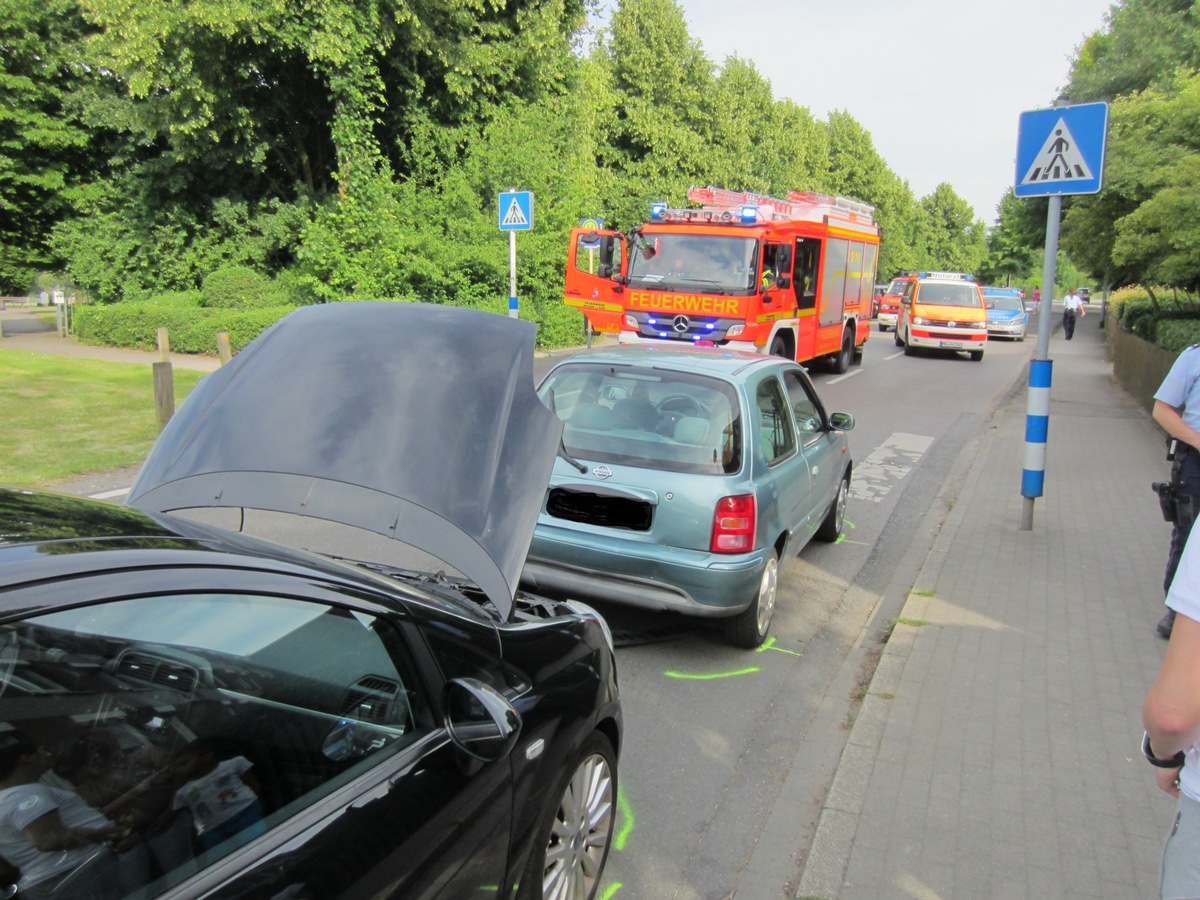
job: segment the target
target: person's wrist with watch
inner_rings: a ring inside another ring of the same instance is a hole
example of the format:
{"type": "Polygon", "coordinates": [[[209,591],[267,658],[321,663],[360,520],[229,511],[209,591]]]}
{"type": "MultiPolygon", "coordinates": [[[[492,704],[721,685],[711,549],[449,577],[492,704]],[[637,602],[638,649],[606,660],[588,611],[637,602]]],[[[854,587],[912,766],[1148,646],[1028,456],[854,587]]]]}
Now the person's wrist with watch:
{"type": "Polygon", "coordinates": [[[1158,768],[1169,769],[1177,769],[1183,766],[1186,758],[1185,751],[1181,750],[1171,757],[1165,758],[1158,757],[1153,753],[1148,732],[1144,732],[1142,744],[1142,752],[1147,761],[1152,765],[1158,768]]]}

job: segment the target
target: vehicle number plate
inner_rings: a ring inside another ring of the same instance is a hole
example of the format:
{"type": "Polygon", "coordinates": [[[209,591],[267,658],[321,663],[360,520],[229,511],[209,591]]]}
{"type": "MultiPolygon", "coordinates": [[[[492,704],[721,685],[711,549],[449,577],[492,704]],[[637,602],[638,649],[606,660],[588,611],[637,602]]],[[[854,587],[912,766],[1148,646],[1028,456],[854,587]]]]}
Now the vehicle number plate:
{"type": "Polygon", "coordinates": [[[947,349],[962,349],[964,344],[960,341],[939,341],[939,347],[947,349]]]}

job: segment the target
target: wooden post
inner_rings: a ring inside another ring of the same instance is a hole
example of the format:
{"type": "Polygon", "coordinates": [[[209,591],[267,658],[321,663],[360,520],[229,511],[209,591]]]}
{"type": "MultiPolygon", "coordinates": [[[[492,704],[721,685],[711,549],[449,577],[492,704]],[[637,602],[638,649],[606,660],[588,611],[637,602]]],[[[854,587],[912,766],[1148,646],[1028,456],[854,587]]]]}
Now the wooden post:
{"type": "Polygon", "coordinates": [[[160,361],[152,364],[157,419],[160,431],[166,426],[175,411],[173,379],[173,367],[169,361],[160,361]]]}
{"type": "Polygon", "coordinates": [[[227,332],[220,332],[217,336],[218,353],[222,364],[223,365],[231,361],[231,349],[229,336],[227,332]]]}
{"type": "Polygon", "coordinates": [[[169,337],[167,328],[163,327],[158,329],[157,334],[157,342],[161,361],[166,362],[169,360],[169,337]]]}

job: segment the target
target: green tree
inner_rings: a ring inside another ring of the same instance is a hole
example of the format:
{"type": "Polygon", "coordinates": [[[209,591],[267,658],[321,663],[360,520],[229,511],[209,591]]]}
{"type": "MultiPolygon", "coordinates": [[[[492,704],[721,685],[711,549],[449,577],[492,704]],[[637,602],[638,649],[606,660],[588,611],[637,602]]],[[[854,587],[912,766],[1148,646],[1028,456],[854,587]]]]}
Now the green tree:
{"type": "Polygon", "coordinates": [[[78,49],[87,29],[72,0],[48,0],[39,4],[6,0],[0,3],[0,294],[26,293],[40,270],[58,264],[49,244],[49,234],[55,224],[74,211],[74,192],[93,175],[97,162],[91,154],[92,135],[71,111],[72,94],[93,77],[81,64],[78,49]]]}
{"type": "MultiPolygon", "coordinates": [[[[987,233],[987,256],[979,271],[979,276],[984,283],[1018,284],[1030,282],[1030,277],[1033,273],[1033,264],[1039,245],[1038,232],[1031,215],[1034,202],[1016,197],[1011,187],[1003,196],[998,207],[998,217],[996,225],[987,233]]],[[[1040,246],[1045,247],[1043,237],[1040,246]]]]}
{"type": "Polygon", "coordinates": [[[1092,34],[1077,49],[1063,97],[1073,103],[1108,100],[1145,89],[1182,67],[1192,69],[1200,68],[1200,7],[1192,0],[1118,0],[1107,13],[1107,28],[1092,34]]]}
{"type": "Polygon", "coordinates": [[[921,199],[920,204],[927,218],[927,229],[924,235],[926,263],[934,269],[976,273],[984,263],[987,251],[985,229],[981,221],[976,221],[970,204],[956,194],[948,183],[942,183],[929,195],[921,199]]]}

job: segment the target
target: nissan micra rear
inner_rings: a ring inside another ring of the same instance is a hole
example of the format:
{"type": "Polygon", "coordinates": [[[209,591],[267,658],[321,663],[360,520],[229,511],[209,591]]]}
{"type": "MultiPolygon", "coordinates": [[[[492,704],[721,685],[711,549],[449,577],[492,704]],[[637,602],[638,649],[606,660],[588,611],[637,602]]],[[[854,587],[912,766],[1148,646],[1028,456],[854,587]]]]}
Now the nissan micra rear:
{"type": "Polygon", "coordinates": [[[523,583],[542,592],[724,619],[727,638],[737,646],[756,647],[766,638],[774,609],[780,560],[798,552],[812,537],[833,542],[841,532],[853,466],[845,433],[854,426],[851,414],[826,412],[804,368],[780,357],[712,349],[629,346],[583,352],[556,364],[538,388],[543,401],[564,421],[563,450],[555,465],[524,570],[523,583]]]}

